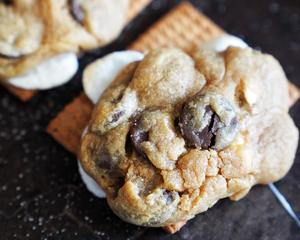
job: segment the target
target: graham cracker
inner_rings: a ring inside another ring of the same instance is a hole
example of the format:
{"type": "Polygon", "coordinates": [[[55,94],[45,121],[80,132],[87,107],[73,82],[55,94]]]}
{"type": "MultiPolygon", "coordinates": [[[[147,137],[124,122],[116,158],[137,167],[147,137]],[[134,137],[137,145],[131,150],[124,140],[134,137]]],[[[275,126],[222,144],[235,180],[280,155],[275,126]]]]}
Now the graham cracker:
{"type": "MultiPolygon", "coordinates": [[[[127,23],[129,23],[134,17],[138,15],[138,13],[144,9],[151,1],[152,0],[129,0],[129,6],[127,16],[127,23]]],[[[3,85],[8,91],[19,99],[23,101],[28,101],[38,92],[35,90],[27,90],[23,89],[7,84],[3,84],[3,85]]]]}
{"type": "Polygon", "coordinates": [[[297,86],[290,82],[289,83],[288,87],[290,102],[290,107],[294,105],[298,100],[300,97],[300,90],[297,86]]]}
{"type": "Polygon", "coordinates": [[[173,224],[163,227],[163,229],[167,232],[171,234],[173,234],[177,232],[185,225],[187,221],[183,221],[179,222],[175,224],[173,224]]]}
{"type": "Polygon", "coordinates": [[[145,33],[136,40],[129,48],[139,51],[144,52],[154,49],[165,47],[175,47],[180,48],[188,52],[192,49],[199,45],[199,43],[208,41],[212,39],[220,36],[225,33],[222,29],[218,26],[189,3],[185,2],[178,6],[155,24],[145,33]]]}
{"type": "MultiPolygon", "coordinates": [[[[186,51],[190,51],[198,44],[202,42],[208,41],[225,33],[225,32],[209,19],[192,6],[189,2],[185,2],[180,4],[155,24],[147,31],[138,38],[129,48],[140,51],[146,52],[152,49],[163,47],[178,47],[183,49],[186,51]]],[[[57,141],[74,154],[76,154],[80,144],[81,134],[88,122],[93,108],[92,104],[82,92],[81,95],[66,106],[64,110],[57,115],[50,123],[46,131],[57,141]],[[82,113],[75,113],[72,111],[77,111],[82,113]],[[77,118],[73,119],[76,114],[77,118]],[[72,123],[76,120],[76,124],[72,123]]],[[[291,98],[294,102],[299,98],[300,93],[296,86],[290,84],[290,91],[293,97],[291,98]]]]}
{"type": "Polygon", "coordinates": [[[3,86],[4,87],[12,94],[18,98],[20,100],[24,102],[29,101],[37,92],[38,91],[32,90],[27,90],[15,87],[15,86],[7,84],[4,83],[3,86]]]}
{"type": "Polygon", "coordinates": [[[90,100],[86,97],[84,93],[82,93],[77,97],[69,104],[65,107],[63,111],[56,116],[51,122],[47,129],[48,133],[53,136],[53,138],[71,152],[77,155],[77,150],[79,146],[81,135],[89,120],[93,107],[93,105],[90,100]]]}

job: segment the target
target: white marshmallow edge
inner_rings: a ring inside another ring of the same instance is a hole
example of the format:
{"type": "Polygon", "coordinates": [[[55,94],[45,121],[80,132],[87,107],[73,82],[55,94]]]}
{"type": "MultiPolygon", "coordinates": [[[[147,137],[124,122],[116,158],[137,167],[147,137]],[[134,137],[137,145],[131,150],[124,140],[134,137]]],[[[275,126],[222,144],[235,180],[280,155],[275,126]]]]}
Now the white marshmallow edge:
{"type": "Polygon", "coordinates": [[[200,46],[202,47],[209,50],[213,50],[217,52],[221,52],[226,50],[229,46],[236,47],[245,48],[249,46],[241,39],[235,36],[229,35],[225,35],[217,38],[216,38],[209,42],[205,43],[204,43],[200,46]]]}
{"type": "MultiPolygon", "coordinates": [[[[105,192],[102,189],[95,180],[86,173],[82,166],[80,162],[80,160],[78,160],[78,166],[80,175],[82,180],[89,191],[95,196],[99,198],[105,198],[106,196],[105,192]]],[[[88,127],[87,127],[83,130],[82,137],[87,133],[88,127]]]]}
{"type": "Polygon", "coordinates": [[[79,171],[81,178],[85,185],[88,190],[95,196],[99,198],[105,198],[106,196],[105,192],[102,189],[95,180],[86,173],[81,164],[79,160],[78,161],[78,165],[79,171]]]}
{"type": "Polygon", "coordinates": [[[112,53],[105,56],[99,59],[87,66],[83,73],[83,88],[85,93],[95,105],[104,91],[111,83],[124,68],[129,64],[137,61],[141,61],[144,57],[143,53],[136,51],[128,50],[126,51],[121,51],[112,53]]]}
{"type": "Polygon", "coordinates": [[[55,56],[41,63],[34,68],[30,70],[25,74],[8,79],[8,82],[12,85],[21,88],[31,90],[45,90],[60,86],[64,84],[70,80],[74,76],[77,71],[79,66],[78,61],[76,54],[72,53],[64,53],[55,56]]]}

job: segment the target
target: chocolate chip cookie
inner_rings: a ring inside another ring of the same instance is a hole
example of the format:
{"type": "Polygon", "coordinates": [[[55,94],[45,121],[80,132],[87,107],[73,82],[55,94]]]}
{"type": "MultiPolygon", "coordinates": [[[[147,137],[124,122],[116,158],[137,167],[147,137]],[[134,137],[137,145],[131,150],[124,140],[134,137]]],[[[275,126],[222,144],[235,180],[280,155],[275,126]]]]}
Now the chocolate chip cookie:
{"type": "Polygon", "coordinates": [[[220,199],[228,197],[233,200],[238,200],[245,196],[253,185],[270,183],[278,180],[286,174],[292,165],[298,142],[298,131],[288,112],[289,101],[287,79],[279,63],[271,56],[249,48],[245,49],[230,47],[222,53],[198,48],[190,56],[178,49],[161,49],[149,52],[143,60],[129,65],[119,75],[103,94],[94,110],[87,133],[83,136],[80,153],[81,163],[85,170],[106,192],[109,206],[122,219],[134,224],[153,227],[165,226],[188,220],[211,207],[220,199]]]}
{"type": "Polygon", "coordinates": [[[76,54],[82,51],[100,47],[114,40],[120,33],[125,25],[128,8],[128,0],[110,1],[112,0],[53,0],[11,0],[11,1],[0,1],[0,80],[8,80],[14,77],[23,75],[38,66],[40,63],[48,61],[60,54],[67,53],[72,53],[76,54]]]}

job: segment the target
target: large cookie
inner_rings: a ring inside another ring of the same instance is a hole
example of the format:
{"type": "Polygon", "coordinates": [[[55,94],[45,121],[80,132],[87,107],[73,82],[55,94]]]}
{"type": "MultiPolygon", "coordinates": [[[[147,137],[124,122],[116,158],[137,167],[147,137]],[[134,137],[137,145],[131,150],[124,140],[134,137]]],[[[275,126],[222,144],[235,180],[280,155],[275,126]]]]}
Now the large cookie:
{"type": "Polygon", "coordinates": [[[124,220],[135,224],[154,227],[174,224],[188,220],[211,207],[220,199],[229,197],[233,200],[237,200],[245,196],[253,185],[276,181],[284,176],[292,165],[298,141],[298,131],[288,113],[289,101],[287,79],[279,63],[271,56],[248,48],[244,49],[232,47],[221,53],[199,48],[190,56],[178,49],[162,49],[148,53],[142,61],[130,65],[123,71],[103,94],[95,109],[87,132],[82,139],[80,159],[85,171],[95,179],[106,192],[108,202],[113,211],[124,220]]]}

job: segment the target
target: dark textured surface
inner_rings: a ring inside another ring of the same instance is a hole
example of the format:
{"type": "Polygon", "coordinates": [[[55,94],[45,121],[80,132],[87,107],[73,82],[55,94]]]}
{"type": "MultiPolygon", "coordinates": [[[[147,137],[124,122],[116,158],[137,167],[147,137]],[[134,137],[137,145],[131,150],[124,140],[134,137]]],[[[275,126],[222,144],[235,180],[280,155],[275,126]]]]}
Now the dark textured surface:
{"type": "MultiPolygon", "coordinates": [[[[76,159],[50,138],[44,131],[47,124],[66,104],[81,91],[80,71],[73,81],[61,88],[39,93],[31,102],[23,104],[10,95],[1,87],[0,92],[0,239],[65,239],[69,240],[120,239],[265,239],[300,239],[300,230],[282,208],[267,187],[259,186],[254,188],[245,199],[238,202],[226,200],[219,202],[214,208],[190,221],[180,232],[174,235],[168,235],[160,229],[149,229],[138,227],[122,222],[110,211],[105,201],[94,198],[84,187],[78,175],[76,159]]],[[[276,1],[258,0],[198,1],[194,0],[195,5],[230,33],[241,36],[252,46],[273,54],[280,60],[290,80],[300,86],[300,2],[296,0],[286,0],[276,1]]],[[[81,59],[82,67],[94,59],[113,50],[123,49],[155,21],[179,1],[163,0],[155,0],[125,31],[123,35],[113,44],[106,48],[86,55],[81,59]]],[[[300,152],[298,151],[297,158],[293,167],[288,176],[276,184],[292,204],[297,213],[300,214],[300,152]]],[[[292,108],[291,113],[298,127],[300,126],[300,102],[292,108]]]]}

